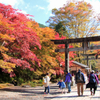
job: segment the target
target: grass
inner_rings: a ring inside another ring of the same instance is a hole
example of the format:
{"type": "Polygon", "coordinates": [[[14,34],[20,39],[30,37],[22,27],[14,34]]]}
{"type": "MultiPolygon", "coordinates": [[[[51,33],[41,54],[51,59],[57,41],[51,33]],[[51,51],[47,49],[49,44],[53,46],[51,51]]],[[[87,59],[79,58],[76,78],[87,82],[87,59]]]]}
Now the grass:
{"type": "Polygon", "coordinates": [[[0,85],[0,89],[12,86],[15,86],[9,83],[3,83],[1,84],[0,85]]]}
{"type": "Polygon", "coordinates": [[[21,86],[28,85],[32,87],[41,86],[43,86],[42,82],[44,81],[40,80],[32,80],[34,81],[29,81],[21,84],[21,86]]]}

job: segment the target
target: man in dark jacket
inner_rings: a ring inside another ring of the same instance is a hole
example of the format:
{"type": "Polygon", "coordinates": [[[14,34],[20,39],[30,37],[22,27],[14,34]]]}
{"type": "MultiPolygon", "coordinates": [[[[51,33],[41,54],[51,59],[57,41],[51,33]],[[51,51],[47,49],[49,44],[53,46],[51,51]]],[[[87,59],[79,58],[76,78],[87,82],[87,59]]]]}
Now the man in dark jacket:
{"type": "Polygon", "coordinates": [[[80,68],[76,74],[75,79],[75,81],[77,85],[78,96],[80,96],[80,91],[82,96],[83,94],[83,86],[85,83],[85,79],[84,75],[81,71],[80,68]],[[81,87],[81,91],[80,89],[81,87]]]}

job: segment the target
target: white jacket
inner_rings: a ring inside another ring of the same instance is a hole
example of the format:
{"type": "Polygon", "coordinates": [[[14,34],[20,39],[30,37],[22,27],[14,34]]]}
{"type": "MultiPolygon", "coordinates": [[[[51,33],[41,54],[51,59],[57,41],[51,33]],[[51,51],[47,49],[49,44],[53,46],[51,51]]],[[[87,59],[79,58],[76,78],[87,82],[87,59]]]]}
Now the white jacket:
{"type": "Polygon", "coordinates": [[[48,75],[45,76],[46,82],[44,85],[45,87],[49,86],[50,78],[48,75]]]}

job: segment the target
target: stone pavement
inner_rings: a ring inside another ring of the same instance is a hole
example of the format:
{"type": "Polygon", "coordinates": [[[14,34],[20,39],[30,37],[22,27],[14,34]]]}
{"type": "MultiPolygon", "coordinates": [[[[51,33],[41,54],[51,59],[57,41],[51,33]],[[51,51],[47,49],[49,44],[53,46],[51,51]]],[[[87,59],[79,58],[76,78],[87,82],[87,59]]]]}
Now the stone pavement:
{"type": "MultiPolygon", "coordinates": [[[[58,88],[57,84],[51,84],[50,87],[50,94],[46,94],[42,93],[44,92],[44,87],[39,87],[41,86],[35,87],[26,87],[28,88],[18,86],[10,87],[2,89],[0,89],[0,100],[81,100],[79,99],[84,100],[100,100],[100,85],[99,85],[95,95],[93,96],[90,95],[90,93],[89,89],[85,89],[84,94],[83,96],[78,97],[77,94],[77,90],[76,86],[72,87],[72,92],[70,93],[62,94],[60,90],[58,88]]],[[[67,92],[67,89],[66,90],[67,92]]]]}

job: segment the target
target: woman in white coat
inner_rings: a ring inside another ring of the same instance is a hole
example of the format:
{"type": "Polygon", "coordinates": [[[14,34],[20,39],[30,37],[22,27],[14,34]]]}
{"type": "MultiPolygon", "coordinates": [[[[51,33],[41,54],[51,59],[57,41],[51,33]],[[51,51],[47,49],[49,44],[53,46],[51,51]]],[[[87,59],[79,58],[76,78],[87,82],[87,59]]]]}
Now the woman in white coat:
{"type": "Polygon", "coordinates": [[[48,95],[50,93],[50,89],[49,84],[50,80],[49,73],[47,73],[45,77],[45,81],[46,81],[44,85],[45,87],[45,89],[44,94],[48,93],[48,95]],[[48,89],[48,92],[47,91],[48,89]]]}

